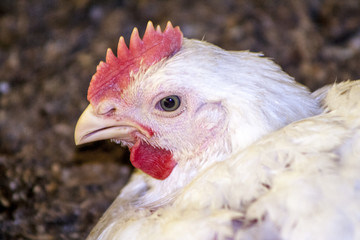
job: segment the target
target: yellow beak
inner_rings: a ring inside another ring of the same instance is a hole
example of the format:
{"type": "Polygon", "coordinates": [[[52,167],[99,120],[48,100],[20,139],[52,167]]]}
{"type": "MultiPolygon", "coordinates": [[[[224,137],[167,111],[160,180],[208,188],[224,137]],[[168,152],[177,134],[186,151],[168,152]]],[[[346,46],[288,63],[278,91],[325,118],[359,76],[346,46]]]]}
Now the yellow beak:
{"type": "Polygon", "coordinates": [[[91,105],[89,105],[82,114],[79,119],[76,125],[75,130],[74,136],[76,145],[102,140],[109,139],[116,139],[123,140],[129,142],[134,142],[134,132],[138,131],[138,127],[131,123],[102,115],[97,115],[91,105]]]}

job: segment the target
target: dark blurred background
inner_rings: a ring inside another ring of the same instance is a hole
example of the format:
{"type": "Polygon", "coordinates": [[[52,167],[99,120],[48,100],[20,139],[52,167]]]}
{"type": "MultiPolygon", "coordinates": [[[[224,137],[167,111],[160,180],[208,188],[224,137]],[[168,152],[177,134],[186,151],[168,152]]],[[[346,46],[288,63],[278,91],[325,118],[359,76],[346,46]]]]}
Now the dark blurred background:
{"type": "Polygon", "coordinates": [[[118,193],[127,180],[132,170],[127,159],[129,153],[118,146],[106,141],[75,147],[73,139],[73,132],[78,117],[87,105],[86,97],[87,87],[99,61],[104,59],[107,47],[115,49],[121,34],[128,40],[133,27],[137,26],[142,34],[149,19],[165,28],[167,20],[171,20],[174,25],[180,26],[185,37],[203,39],[229,50],[249,50],[263,53],[273,59],[300,82],[306,85],[312,90],[335,81],[360,78],[360,0],[327,0],[279,1],[256,0],[252,1],[230,0],[199,0],[142,0],[138,1],[122,0],[101,0],[0,0],[0,239],[83,239],[118,193]]]}

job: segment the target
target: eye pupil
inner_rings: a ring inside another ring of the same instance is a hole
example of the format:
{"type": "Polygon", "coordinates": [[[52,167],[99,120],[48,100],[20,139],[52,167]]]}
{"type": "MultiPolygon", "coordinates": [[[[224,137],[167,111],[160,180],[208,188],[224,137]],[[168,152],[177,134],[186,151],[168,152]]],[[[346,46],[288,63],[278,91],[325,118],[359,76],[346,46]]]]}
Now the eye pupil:
{"type": "Polygon", "coordinates": [[[162,109],[162,110],[167,111],[175,111],[180,105],[180,98],[178,96],[172,95],[173,96],[168,96],[160,100],[160,105],[162,109]]]}
{"type": "Polygon", "coordinates": [[[167,108],[172,108],[175,104],[175,103],[174,99],[173,99],[169,97],[170,98],[166,98],[164,101],[164,106],[167,108]]]}

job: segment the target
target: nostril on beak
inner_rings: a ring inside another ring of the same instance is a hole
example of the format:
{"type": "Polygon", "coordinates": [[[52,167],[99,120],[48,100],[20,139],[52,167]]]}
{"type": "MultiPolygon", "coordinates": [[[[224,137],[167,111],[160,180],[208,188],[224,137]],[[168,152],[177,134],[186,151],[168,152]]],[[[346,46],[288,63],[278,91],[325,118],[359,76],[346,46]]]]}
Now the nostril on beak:
{"type": "Polygon", "coordinates": [[[113,103],[105,102],[104,103],[100,103],[96,109],[96,114],[99,115],[113,115],[116,111],[117,110],[113,103]]]}
{"type": "Polygon", "coordinates": [[[104,115],[112,115],[116,112],[116,108],[112,108],[107,111],[101,114],[104,115]]]}

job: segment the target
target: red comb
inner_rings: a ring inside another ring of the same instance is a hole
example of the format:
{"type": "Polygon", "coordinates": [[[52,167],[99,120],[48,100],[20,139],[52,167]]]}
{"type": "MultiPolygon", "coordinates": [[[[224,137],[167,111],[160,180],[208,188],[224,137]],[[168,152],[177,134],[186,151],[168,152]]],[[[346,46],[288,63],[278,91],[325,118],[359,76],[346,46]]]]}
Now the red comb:
{"type": "Polygon", "coordinates": [[[178,26],[174,28],[169,21],[163,33],[158,25],[155,31],[152,21],[149,21],[142,41],[140,38],[137,28],[134,28],[130,40],[130,44],[129,48],[127,47],[123,37],[120,37],[117,50],[117,58],[109,48],[107,51],[106,58],[106,62],[100,62],[95,73],[92,77],[88,91],[88,99],[91,104],[96,104],[103,98],[117,95],[130,84],[130,74],[139,72],[140,67],[144,70],[164,58],[171,56],[181,49],[182,41],[182,33],[178,26]]]}

